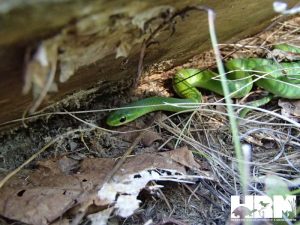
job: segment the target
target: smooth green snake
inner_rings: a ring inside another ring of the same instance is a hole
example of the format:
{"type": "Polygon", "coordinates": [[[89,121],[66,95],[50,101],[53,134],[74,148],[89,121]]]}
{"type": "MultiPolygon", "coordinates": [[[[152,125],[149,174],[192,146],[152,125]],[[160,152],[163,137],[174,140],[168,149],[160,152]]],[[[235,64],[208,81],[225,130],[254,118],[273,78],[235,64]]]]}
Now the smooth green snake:
{"type": "MultiPolygon", "coordinates": [[[[300,75],[300,61],[290,62],[283,62],[279,63],[269,59],[257,58],[243,58],[239,59],[232,59],[224,64],[228,72],[227,77],[227,82],[232,98],[240,98],[245,96],[251,91],[254,82],[258,86],[272,94],[266,99],[253,101],[253,106],[259,106],[266,103],[271,99],[273,95],[284,98],[291,99],[300,99],[300,79],[298,79],[300,75]]],[[[177,112],[184,111],[188,109],[196,109],[200,106],[196,105],[202,102],[202,93],[196,88],[201,88],[223,95],[222,85],[218,74],[210,70],[190,69],[179,69],[173,79],[172,83],[174,91],[182,98],[156,97],[149,97],[126,105],[123,109],[119,109],[111,113],[108,117],[106,121],[109,126],[119,126],[132,121],[148,113],[159,110],[166,111],[177,112]]],[[[274,47],[277,49],[294,54],[300,54],[300,49],[286,44],[282,44],[274,47]]]]}

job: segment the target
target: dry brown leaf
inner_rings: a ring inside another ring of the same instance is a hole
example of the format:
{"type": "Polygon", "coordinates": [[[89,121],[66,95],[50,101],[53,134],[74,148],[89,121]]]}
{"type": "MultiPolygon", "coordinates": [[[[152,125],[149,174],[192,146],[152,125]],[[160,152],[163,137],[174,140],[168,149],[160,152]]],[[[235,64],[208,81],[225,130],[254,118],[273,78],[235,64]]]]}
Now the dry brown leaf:
{"type": "Polygon", "coordinates": [[[50,224],[53,225],[70,225],[70,221],[67,219],[58,219],[58,220],[50,224]]]}
{"type": "MultiPolygon", "coordinates": [[[[97,206],[104,206],[108,204],[115,204],[117,214],[121,215],[130,215],[131,211],[124,212],[122,204],[126,204],[129,201],[137,207],[139,207],[139,202],[136,197],[140,190],[145,187],[149,180],[171,180],[179,182],[183,182],[192,181],[196,178],[202,178],[213,179],[208,171],[202,171],[199,165],[194,161],[192,153],[186,148],[182,148],[173,151],[154,154],[144,154],[133,157],[129,157],[114,176],[111,183],[103,184],[105,178],[113,168],[117,160],[103,158],[85,159],[80,162],[72,160],[64,157],[58,160],[49,160],[39,163],[39,168],[31,173],[28,174],[26,180],[22,178],[15,178],[4,186],[0,191],[0,214],[5,217],[31,224],[38,225],[50,224],[59,218],[64,218],[63,216],[66,211],[75,213],[83,208],[87,208],[92,205],[97,206]],[[116,188],[110,193],[113,197],[113,201],[99,197],[105,185],[116,188]],[[187,175],[186,167],[194,171],[201,172],[201,176],[191,176],[187,175]],[[131,191],[135,189],[134,194],[130,193],[126,193],[126,189],[131,191]],[[144,181],[145,185],[135,186],[135,182],[139,184],[144,183],[140,181],[144,181]],[[124,187],[120,193],[117,188],[124,187]]],[[[102,208],[97,208],[99,212],[102,208]]]]}
{"type": "Polygon", "coordinates": [[[254,144],[258,146],[262,146],[261,147],[263,146],[262,140],[258,138],[255,136],[247,136],[243,139],[249,143],[254,144]]]}
{"type": "Polygon", "coordinates": [[[23,93],[26,94],[32,89],[34,101],[28,112],[32,113],[36,111],[46,97],[48,92],[56,92],[58,88],[55,82],[55,77],[57,66],[58,52],[58,48],[60,41],[60,36],[55,36],[55,37],[42,41],[38,46],[34,53],[32,58],[30,58],[30,48],[26,55],[26,67],[24,76],[25,78],[25,83],[23,89],[23,93]]]}
{"type": "MultiPolygon", "coordinates": [[[[125,132],[126,131],[134,130],[139,129],[141,129],[146,126],[145,125],[142,121],[138,120],[140,121],[135,121],[135,126],[133,126],[137,128],[121,127],[115,130],[125,133],[120,133],[119,136],[124,140],[130,142],[132,142],[139,136],[140,132],[125,132]]],[[[142,144],[147,147],[151,146],[155,141],[162,140],[162,139],[161,135],[156,132],[152,130],[146,130],[141,140],[141,144],[142,144]]]]}
{"type": "Polygon", "coordinates": [[[296,121],[297,122],[299,122],[300,118],[300,100],[291,100],[281,99],[278,101],[278,105],[283,109],[281,109],[281,113],[282,115],[292,119],[296,121]]]}

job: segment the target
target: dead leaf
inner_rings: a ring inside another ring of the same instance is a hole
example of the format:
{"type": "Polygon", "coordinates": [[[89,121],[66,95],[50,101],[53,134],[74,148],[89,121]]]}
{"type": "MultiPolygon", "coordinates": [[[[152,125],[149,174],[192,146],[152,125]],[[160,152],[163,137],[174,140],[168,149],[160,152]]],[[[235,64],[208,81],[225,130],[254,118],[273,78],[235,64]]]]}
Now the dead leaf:
{"type": "Polygon", "coordinates": [[[247,136],[243,139],[249,143],[254,144],[258,146],[264,147],[263,146],[262,140],[254,136],[247,136]]]}
{"type": "Polygon", "coordinates": [[[300,118],[300,100],[291,100],[281,99],[278,101],[278,105],[283,109],[281,109],[281,113],[282,115],[294,120],[297,122],[299,122],[300,118]]]}
{"type": "Polygon", "coordinates": [[[70,221],[67,219],[58,219],[58,220],[50,224],[53,225],[70,225],[70,221]]]}
{"type": "MultiPolygon", "coordinates": [[[[4,217],[35,225],[44,225],[49,224],[59,219],[64,219],[65,212],[71,212],[75,214],[94,205],[98,211],[93,210],[92,214],[98,212],[104,209],[109,204],[114,207],[114,214],[126,217],[130,215],[139,207],[140,201],[136,199],[141,189],[145,188],[149,181],[156,180],[162,181],[167,180],[179,182],[192,182],[196,179],[202,178],[213,179],[209,171],[203,171],[193,158],[192,152],[185,148],[181,148],[176,150],[154,154],[143,154],[128,158],[110,182],[104,184],[104,180],[116,163],[117,159],[103,158],[85,159],[81,161],[71,160],[65,157],[58,160],[48,160],[43,162],[39,162],[39,168],[27,175],[26,179],[17,177],[5,185],[0,191],[0,214],[4,217]],[[186,168],[187,168],[201,175],[188,175],[186,168]]],[[[99,217],[95,216],[93,220],[98,221],[99,217]]]]}
{"type": "MultiPolygon", "coordinates": [[[[122,138],[122,139],[129,142],[133,142],[139,135],[140,132],[125,132],[125,131],[140,129],[146,125],[141,122],[142,121],[136,122],[134,127],[136,127],[137,128],[122,127],[115,129],[118,131],[124,132],[124,133],[117,134],[122,138]]],[[[163,140],[162,139],[161,135],[156,132],[152,130],[146,130],[141,140],[141,144],[147,147],[151,146],[153,143],[159,140],[163,140]]]]}
{"type": "Polygon", "coordinates": [[[92,224],[99,225],[105,225],[107,224],[107,220],[108,220],[113,210],[113,207],[106,209],[102,211],[92,214],[91,214],[87,217],[91,220],[92,224]]]}
{"type": "Polygon", "coordinates": [[[276,58],[278,62],[280,62],[284,60],[295,61],[300,60],[300,54],[295,52],[289,52],[278,49],[273,49],[272,51],[267,53],[267,58],[270,59],[274,59],[274,57],[276,58]]]}
{"type": "MultiPolygon", "coordinates": [[[[53,65],[57,63],[57,51],[59,40],[59,38],[55,37],[44,41],[39,45],[34,53],[32,58],[27,58],[27,61],[25,75],[25,83],[23,89],[23,93],[26,94],[30,91],[31,87],[33,90],[34,97],[37,97],[48,81],[49,71],[53,70],[52,69],[53,65]]],[[[57,86],[53,80],[48,88],[49,90],[56,91],[57,86]]]]}
{"type": "Polygon", "coordinates": [[[59,168],[62,172],[66,174],[70,174],[73,170],[77,169],[78,165],[78,161],[67,157],[66,156],[62,157],[58,162],[59,166],[59,168]]]}

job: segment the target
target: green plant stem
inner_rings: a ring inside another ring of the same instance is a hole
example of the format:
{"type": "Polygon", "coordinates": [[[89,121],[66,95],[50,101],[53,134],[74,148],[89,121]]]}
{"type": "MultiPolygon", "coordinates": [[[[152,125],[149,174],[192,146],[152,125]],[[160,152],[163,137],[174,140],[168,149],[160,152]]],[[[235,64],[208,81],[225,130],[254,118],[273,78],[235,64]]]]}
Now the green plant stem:
{"type": "Polygon", "coordinates": [[[208,9],[208,16],[209,30],[211,41],[213,48],[217,64],[218,71],[221,78],[221,81],[223,90],[230,123],[233,140],[235,152],[238,163],[238,168],[240,175],[240,179],[244,195],[245,194],[247,194],[247,179],[244,168],[245,168],[244,158],[242,152],[241,144],[239,138],[238,126],[237,123],[234,111],[232,105],[232,101],[227,83],[227,79],[225,75],[225,70],[222,61],[220,51],[218,47],[218,44],[215,30],[214,21],[215,15],[213,11],[214,10],[208,9]]]}

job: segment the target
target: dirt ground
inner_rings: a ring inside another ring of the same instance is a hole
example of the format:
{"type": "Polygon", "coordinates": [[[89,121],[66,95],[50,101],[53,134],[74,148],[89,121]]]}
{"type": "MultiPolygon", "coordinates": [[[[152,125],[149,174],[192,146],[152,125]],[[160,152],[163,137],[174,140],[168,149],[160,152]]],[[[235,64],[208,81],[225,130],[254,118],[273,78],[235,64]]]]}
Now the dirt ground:
{"type": "MultiPolygon", "coordinates": [[[[122,128],[114,129],[118,131],[143,129],[150,124],[152,130],[160,137],[148,146],[140,143],[134,147],[134,154],[153,153],[160,151],[166,151],[185,146],[192,151],[197,162],[204,163],[216,178],[216,181],[202,180],[193,184],[181,184],[174,182],[163,182],[164,187],[159,194],[152,195],[148,192],[143,192],[138,196],[142,202],[140,209],[130,218],[111,217],[108,224],[144,224],[152,219],[153,224],[192,224],[224,224],[228,221],[230,213],[230,196],[241,192],[234,161],[234,151],[231,141],[231,134],[227,117],[219,112],[225,112],[225,108],[212,104],[221,97],[204,90],[206,103],[213,103],[202,110],[197,111],[192,117],[188,113],[175,115],[165,112],[150,114],[122,128]],[[156,120],[151,123],[155,115],[156,120]],[[184,125],[189,122],[188,128],[184,125]]],[[[46,116],[41,116],[33,120],[24,120],[22,124],[2,133],[0,139],[1,144],[0,157],[0,171],[3,178],[8,172],[17,168],[27,159],[33,155],[52,139],[61,135],[62,137],[25,167],[25,171],[35,169],[37,161],[67,156],[73,159],[119,157],[123,155],[132,144],[136,137],[134,131],[127,137],[116,132],[112,133],[107,129],[111,129],[104,123],[108,111],[92,112],[88,110],[110,109],[147,96],[174,96],[171,86],[171,79],[177,69],[181,67],[192,67],[201,68],[214,67],[215,61],[213,53],[209,51],[196,56],[184,65],[165,72],[163,64],[157,65],[147,69],[136,90],[120,93],[114,96],[102,96],[100,91],[78,100],[78,104],[62,105],[53,111],[70,112],[86,111],[79,114],[72,113],[56,114],[50,111],[46,116]],[[64,133],[80,128],[82,131],[64,137],[64,133]],[[103,129],[92,128],[91,124],[96,125],[103,129]]],[[[252,150],[252,175],[249,179],[254,180],[268,174],[277,175],[289,180],[299,178],[300,159],[299,142],[299,129],[285,121],[272,115],[259,111],[252,111],[239,125],[243,143],[250,143],[252,150]]],[[[266,57],[268,52],[264,49],[271,49],[274,44],[285,43],[299,44],[300,26],[300,16],[283,22],[274,22],[274,26],[253,37],[246,38],[237,43],[229,43],[220,45],[224,59],[243,57],[266,57]]],[[[279,99],[275,99],[264,108],[274,112],[281,112],[278,103],[279,99]]],[[[256,182],[251,192],[264,189],[262,183],[256,182]]],[[[0,224],[20,224],[1,218],[0,224]]],[[[81,224],[89,224],[85,218],[81,224]]]]}

